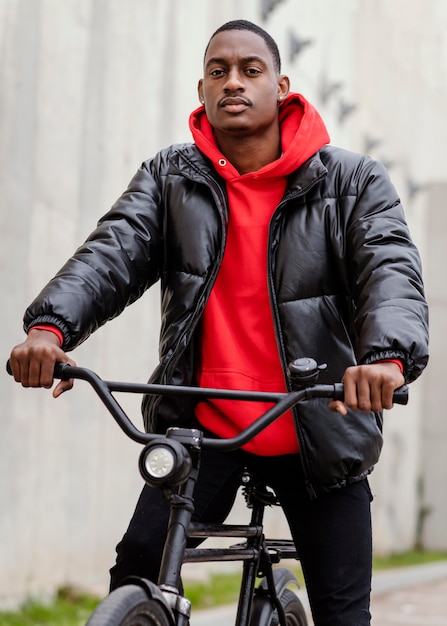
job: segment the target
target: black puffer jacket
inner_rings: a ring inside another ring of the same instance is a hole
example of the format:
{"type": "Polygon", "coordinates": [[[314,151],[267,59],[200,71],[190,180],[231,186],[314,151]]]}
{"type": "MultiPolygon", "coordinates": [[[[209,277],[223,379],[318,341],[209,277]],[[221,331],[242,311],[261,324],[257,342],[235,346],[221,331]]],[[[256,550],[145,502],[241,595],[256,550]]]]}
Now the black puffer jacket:
{"type": "MultiPolygon", "coordinates": [[[[285,373],[287,363],[300,356],[310,356],[329,365],[320,381],[339,382],[347,366],[395,357],[403,361],[408,383],[419,375],[427,362],[427,307],[423,293],[419,255],[410,238],[398,198],[383,166],[366,157],[327,145],[290,176],[285,196],[271,219],[268,276],[278,343],[285,373]]],[[[194,384],[194,333],[217,274],[225,246],[227,211],[225,186],[208,161],[193,144],[171,146],[143,164],[126,190],[95,230],[25,312],[25,329],[46,322],[58,325],[64,336],[64,349],[71,350],[160,279],[162,296],[162,322],[160,340],[160,363],[150,380],[163,383],[194,384]]],[[[311,490],[335,488],[366,476],[378,459],[382,443],[380,415],[349,412],[346,418],[327,410],[327,401],[311,401],[297,409],[297,428],[303,462],[311,490]]],[[[190,422],[193,408],[151,396],[142,403],[147,429],[164,430],[166,425],[190,422]]]]}

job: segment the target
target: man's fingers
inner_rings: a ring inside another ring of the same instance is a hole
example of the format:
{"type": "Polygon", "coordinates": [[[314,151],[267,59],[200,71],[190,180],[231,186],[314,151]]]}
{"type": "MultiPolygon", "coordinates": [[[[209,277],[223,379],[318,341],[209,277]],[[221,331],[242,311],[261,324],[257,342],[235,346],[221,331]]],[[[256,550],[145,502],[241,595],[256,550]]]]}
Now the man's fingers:
{"type": "Polygon", "coordinates": [[[346,405],[355,410],[360,410],[357,383],[356,379],[352,376],[350,374],[349,370],[347,370],[344,377],[342,381],[344,386],[344,401],[346,405]]]}
{"type": "Polygon", "coordinates": [[[342,415],[346,415],[347,414],[347,410],[346,405],[342,402],[338,400],[332,400],[329,404],[329,408],[333,411],[338,413],[342,415]]]}
{"type": "Polygon", "coordinates": [[[352,409],[366,412],[373,411],[378,412],[393,407],[393,391],[404,383],[404,378],[398,366],[392,362],[380,362],[376,364],[350,367],[346,370],[343,379],[345,404],[352,409]]]}
{"type": "Polygon", "coordinates": [[[56,358],[55,356],[50,359],[41,362],[40,373],[40,386],[48,389],[53,386],[54,378],[54,367],[56,362],[56,358]]]}
{"type": "Polygon", "coordinates": [[[53,391],[53,397],[56,398],[60,397],[63,393],[69,390],[73,387],[74,382],[73,379],[70,379],[66,381],[61,381],[58,383],[53,391]]]}
{"type": "MultiPolygon", "coordinates": [[[[65,362],[71,365],[76,365],[59,346],[59,341],[55,334],[49,331],[40,330],[31,332],[25,341],[14,348],[11,353],[10,362],[15,381],[20,383],[25,387],[37,387],[52,388],[54,380],[54,367],[57,362],[65,362]]],[[[73,386],[73,381],[61,381],[56,387],[53,394],[56,398],[73,386]]]]}
{"type": "Polygon", "coordinates": [[[383,391],[384,387],[379,383],[375,385],[370,387],[370,408],[365,410],[377,411],[376,412],[383,410],[385,407],[383,401],[383,391]]]}
{"type": "Polygon", "coordinates": [[[24,381],[27,383],[29,375],[27,367],[27,364],[22,365],[19,361],[11,356],[9,361],[11,369],[15,382],[22,383],[25,387],[24,381]]]}

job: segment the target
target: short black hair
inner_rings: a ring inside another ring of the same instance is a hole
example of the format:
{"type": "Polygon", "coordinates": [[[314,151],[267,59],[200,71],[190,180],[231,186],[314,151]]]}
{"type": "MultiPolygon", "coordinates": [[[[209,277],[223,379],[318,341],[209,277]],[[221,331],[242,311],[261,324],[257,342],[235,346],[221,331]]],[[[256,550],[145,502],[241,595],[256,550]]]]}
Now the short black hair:
{"type": "Polygon", "coordinates": [[[219,33],[225,31],[236,30],[249,31],[254,33],[261,37],[265,42],[273,58],[275,68],[279,74],[281,71],[281,60],[279,50],[277,45],[273,38],[261,27],[247,20],[238,19],[238,20],[229,21],[218,28],[212,35],[206,47],[204,55],[205,57],[212,39],[219,33]]]}

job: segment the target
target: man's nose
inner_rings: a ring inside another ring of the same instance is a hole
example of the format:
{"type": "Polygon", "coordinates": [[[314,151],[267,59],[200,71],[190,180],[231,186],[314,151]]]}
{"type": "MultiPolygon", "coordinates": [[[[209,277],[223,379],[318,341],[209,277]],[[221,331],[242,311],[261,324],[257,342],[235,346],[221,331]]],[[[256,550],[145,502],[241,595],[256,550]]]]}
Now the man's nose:
{"type": "Polygon", "coordinates": [[[243,90],[245,87],[241,73],[238,69],[234,68],[229,71],[227,76],[227,80],[225,82],[224,89],[231,91],[239,90],[243,90]]]}

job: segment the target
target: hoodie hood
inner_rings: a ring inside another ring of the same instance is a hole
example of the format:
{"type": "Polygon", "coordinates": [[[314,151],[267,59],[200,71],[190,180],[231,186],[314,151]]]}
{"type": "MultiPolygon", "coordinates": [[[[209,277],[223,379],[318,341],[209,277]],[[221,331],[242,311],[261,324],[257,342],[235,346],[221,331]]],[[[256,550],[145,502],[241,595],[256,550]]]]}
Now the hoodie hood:
{"type": "MultiPolygon", "coordinates": [[[[330,141],[329,135],[323,120],[313,105],[301,95],[296,93],[290,93],[280,106],[279,113],[279,120],[281,132],[282,154],[280,158],[266,165],[256,172],[257,177],[261,176],[266,178],[289,175],[299,167],[314,154],[330,141]]],[[[195,144],[213,163],[216,170],[227,180],[242,177],[239,173],[230,163],[226,163],[226,167],[222,167],[222,160],[227,160],[217,146],[213,130],[205,113],[205,108],[202,106],[191,113],[189,121],[190,128],[195,144]]],[[[254,173],[249,173],[242,176],[249,177],[254,173]]]]}

